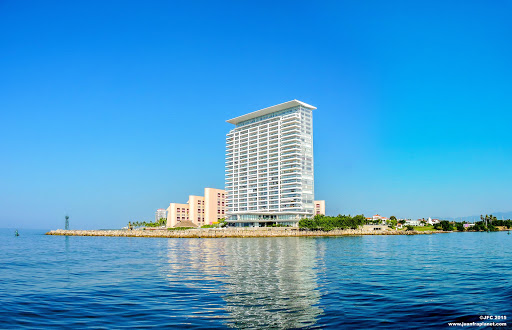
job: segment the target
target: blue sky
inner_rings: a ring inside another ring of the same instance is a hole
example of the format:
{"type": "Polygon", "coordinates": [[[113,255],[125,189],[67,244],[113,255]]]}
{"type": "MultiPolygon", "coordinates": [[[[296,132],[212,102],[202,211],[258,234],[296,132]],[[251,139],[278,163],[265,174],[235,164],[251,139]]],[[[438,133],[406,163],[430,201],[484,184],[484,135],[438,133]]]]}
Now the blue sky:
{"type": "Polygon", "coordinates": [[[204,187],[224,187],[224,136],[232,126],[224,120],[295,98],[316,106],[314,118],[315,198],[326,200],[328,214],[378,214],[412,218],[434,216],[452,217],[511,210],[512,154],[512,42],[511,1],[233,1],[1,1],[0,12],[0,227],[37,228],[62,228],[66,212],[73,228],[118,228],[133,220],[153,220],[155,209],[167,207],[170,202],[186,202],[189,194],[201,195],[204,187]]]}

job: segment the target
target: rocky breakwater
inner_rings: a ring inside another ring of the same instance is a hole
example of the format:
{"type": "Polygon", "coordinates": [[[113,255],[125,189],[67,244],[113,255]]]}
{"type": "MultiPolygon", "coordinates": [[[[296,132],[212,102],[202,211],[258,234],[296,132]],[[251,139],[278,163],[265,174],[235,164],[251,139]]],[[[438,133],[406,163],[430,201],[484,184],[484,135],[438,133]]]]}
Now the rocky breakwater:
{"type": "Polygon", "coordinates": [[[213,228],[199,229],[177,230],[79,230],[64,230],[60,229],[51,231],[45,234],[47,235],[76,236],[95,236],[118,237],[153,237],[176,238],[214,238],[237,237],[295,237],[338,236],[373,235],[407,235],[430,234],[434,232],[406,231],[381,230],[355,229],[320,231],[299,230],[298,228],[278,228],[213,228]]]}

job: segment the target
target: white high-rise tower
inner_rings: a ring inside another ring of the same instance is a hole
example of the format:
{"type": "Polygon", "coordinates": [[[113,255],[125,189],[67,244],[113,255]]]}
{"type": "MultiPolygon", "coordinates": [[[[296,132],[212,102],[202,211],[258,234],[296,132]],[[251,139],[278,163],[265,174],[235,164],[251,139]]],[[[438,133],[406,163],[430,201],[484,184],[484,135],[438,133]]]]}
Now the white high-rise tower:
{"type": "Polygon", "coordinates": [[[317,108],[300,101],[294,100],[243,115],[226,121],[237,126],[226,135],[226,166],[227,222],[240,226],[263,226],[274,223],[296,226],[301,218],[312,217],[314,213],[313,134],[312,129],[312,110],[317,108]]]}

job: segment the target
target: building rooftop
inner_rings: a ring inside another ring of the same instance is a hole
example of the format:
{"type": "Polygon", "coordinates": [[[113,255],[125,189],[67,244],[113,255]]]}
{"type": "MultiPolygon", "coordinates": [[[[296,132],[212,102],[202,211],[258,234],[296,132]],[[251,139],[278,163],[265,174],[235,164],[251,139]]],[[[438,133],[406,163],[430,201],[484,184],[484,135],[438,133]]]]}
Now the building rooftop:
{"type": "Polygon", "coordinates": [[[297,106],[302,106],[311,109],[316,109],[316,107],[300,101],[296,100],[285,102],[280,104],[269,107],[256,111],[234,118],[226,121],[235,125],[241,122],[258,117],[271,113],[282,110],[290,108],[297,106]]]}

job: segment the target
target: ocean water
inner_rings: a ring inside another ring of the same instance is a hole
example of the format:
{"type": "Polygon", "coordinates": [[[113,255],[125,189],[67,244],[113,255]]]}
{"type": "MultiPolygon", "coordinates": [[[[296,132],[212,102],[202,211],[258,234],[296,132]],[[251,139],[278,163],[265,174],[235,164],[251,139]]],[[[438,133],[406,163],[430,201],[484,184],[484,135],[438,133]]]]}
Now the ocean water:
{"type": "Polygon", "coordinates": [[[295,237],[275,238],[177,239],[155,238],[77,237],[45,236],[44,231],[20,230],[20,237],[14,237],[14,230],[0,230],[0,328],[12,329],[25,328],[148,328],[153,327],[196,328],[336,328],[363,329],[376,328],[403,329],[447,328],[447,322],[480,322],[479,317],[487,315],[512,317],[512,236],[505,232],[489,233],[458,233],[410,236],[378,236],[299,238],[295,237]]]}

